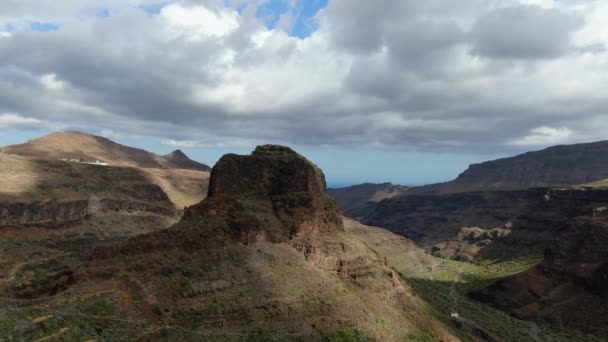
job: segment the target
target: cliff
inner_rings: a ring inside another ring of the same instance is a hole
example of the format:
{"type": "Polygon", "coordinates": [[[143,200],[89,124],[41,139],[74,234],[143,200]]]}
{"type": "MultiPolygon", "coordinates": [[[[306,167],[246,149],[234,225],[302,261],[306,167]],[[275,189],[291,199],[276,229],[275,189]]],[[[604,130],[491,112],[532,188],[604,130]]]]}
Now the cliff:
{"type": "Polygon", "coordinates": [[[534,187],[554,187],[578,185],[608,179],[608,140],[590,143],[554,146],[543,150],[526,153],[511,157],[471,165],[453,181],[416,188],[414,191],[445,193],[464,192],[488,190],[505,190],[524,189],[534,187]]]}
{"type": "Polygon", "coordinates": [[[223,156],[214,167],[211,174],[207,199],[186,209],[182,221],[193,223],[199,222],[204,225],[206,218],[224,218],[233,236],[244,242],[250,242],[257,239],[268,239],[275,242],[288,240],[294,237],[316,233],[325,233],[343,230],[342,222],[334,201],[326,193],[326,184],[324,175],[318,167],[289,148],[275,145],[258,146],[251,155],[243,156],[232,154],[223,156]]]}
{"type": "Polygon", "coordinates": [[[604,338],[608,337],[608,330],[605,324],[605,318],[608,313],[608,224],[608,217],[604,214],[592,218],[582,218],[576,221],[574,229],[554,240],[550,247],[545,249],[543,261],[536,267],[527,271],[501,280],[479,291],[472,294],[474,298],[493,305],[521,318],[541,320],[593,334],[604,338]]]}
{"type": "Polygon", "coordinates": [[[452,258],[469,259],[478,258],[501,258],[529,254],[540,254],[557,235],[573,230],[574,221],[579,217],[592,217],[594,210],[608,205],[608,188],[600,187],[568,187],[564,188],[535,188],[523,190],[501,191],[486,191],[448,194],[417,194],[397,197],[380,202],[372,213],[362,220],[367,224],[383,227],[414,240],[437,255],[452,258]],[[478,227],[480,236],[485,236],[484,231],[501,232],[486,238],[479,239],[471,237],[468,230],[478,227]],[[474,248],[465,251],[464,246],[474,248]]]}

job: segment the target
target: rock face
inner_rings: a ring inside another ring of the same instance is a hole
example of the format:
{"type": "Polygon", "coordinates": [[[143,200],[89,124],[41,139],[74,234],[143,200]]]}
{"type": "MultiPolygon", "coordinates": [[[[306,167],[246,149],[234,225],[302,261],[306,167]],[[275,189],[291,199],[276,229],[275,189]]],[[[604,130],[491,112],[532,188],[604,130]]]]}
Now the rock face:
{"type": "Polygon", "coordinates": [[[437,255],[450,257],[465,254],[472,257],[497,258],[540,252],[557,236],[575,229],[575,219],[579,217],[601,217],[606,213],[600,209],[608,206],[608,188],[598,187],[574,187],[570,188],[536,188],[524,190],[471,192],[439,195],[435,194],[420,194],[400,196],[380,202],[373,213],[369,215],[362,221],[366,224],[383,227],[414,240],[424,246],[435,248],[431,251],[437,255]],[[509,235],[500,234],[494,238],[471,241],[462,229],[468,227],[479,227],[481,232],[489,232],[506,229],[510,231],[509,235]],[[461,250],[460,246],[471,246],[472,242],[476,247],[472,250],[461,250]]]}
{"type": "Polygon", "coordinates": [[[59,223],[62,221],[79,220],[91,215],[99,213],[119,213],[134,214],[141,213],[154,214],[164,216],[175,216],[177,212],[174,208],[142,202],[137,202],[125,200],[105,199],[93,199],[87,200],[65,202],[53,201],[38,201],[26,203],[0,203],[0,227],[5,226],[13,226],[28,225],[46,223],[59,223]]]}
{"type": "Polygon", "coordinates": [[[552,323],[592,333],[604,337],[608,337],[608,329],[605,323],[605,318],[608,312],[608,218],[579,218],[573,230],[557,239],[545,250],[543,262],[531,270],[501,280],[473,294],[474,298],[491,304],[522,318],[546,320],[552,323]]]}
{"type": "Polygon", "coordinates": [[[533,187],[552,187],[584,184],[601,180],[608,179],[608,140],[591,143],[555,146],[539,151],[525,153],[514,157],[500,159],[472,165],[454,180],[446,183],[432,185],[415,189],[414,191],[427,191],[443,193],[449,193],[488,190],[504,190],[523,189],[533,187]]]}
{"type": "Polygon", "coordinates": [[[186,209],[182,221],[204,223],[210,219],[223,218],[227,223],[231,235],[244,243],[267,239],[275,242],[288,240],[296,236],[332,232],[343,230],[342,221],[334,201],[326,193],[326,184],[324,174],[317,166],[287,147],[272,145],[258,146],[251,155],[245,156],[230,154],[223,156],[212,170],[207,200],[186,209]]]}

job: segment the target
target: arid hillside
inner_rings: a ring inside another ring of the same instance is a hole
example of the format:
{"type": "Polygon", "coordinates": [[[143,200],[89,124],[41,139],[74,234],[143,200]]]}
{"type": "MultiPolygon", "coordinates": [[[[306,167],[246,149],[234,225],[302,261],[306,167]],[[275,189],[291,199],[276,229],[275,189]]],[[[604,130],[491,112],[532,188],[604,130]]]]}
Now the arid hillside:
{"type": "MultiPolygon", "coordinates": [[[[107,170],[117,170],[102,168],[107,166],[112,167],[132,168],[134,172],[146,175],[147,181],[160,187],[174,204],[178,210],[183,210],[187,206],[197,203],[206,196],[209,178],[210,168],[206,165],[193,161],[182,152],[178,150],[166,156],[161,156],[147,151],[126,146],[116,143],[108,139],[79,132],[58,132],[22,144],[7,146],[2,148],[5,160],[9,156],[20,156],[32,158],[30,163],[45,163],[55,165],[59,162],[65,164],[65,170],[72,170],[73,175],[88,168],[83,166],[90,162],[99,162],[106,165],[93,165],[100,174],[107,170]]],[[[12,188],[22,191],[28,188],[27,184],[23,183],[27,177],[44,178],[44,169],[40,169],[41,175],[35,168],[30,168],[20,176],[19,182],[11,185],[8,177],[5,181],[7,192],[12,188]]],[[[55,192],[62,187],[61,177],[70,175],[58,169],[54,175],[55,182],[52,186],[55,192]]],[[[105,177],[104,181],[120,183],[123,179],[118,175],[116,178],[105,177]]],[[[79,183],[85,183],[89,181],[88,176],[83,174],[79,183]]],[[[81,189],[80,193],[86,194],[86,189],[81,189]]],[[[112,187],[112,183],[107,186],[112,187]]]]}
{"type": "Polygon", "coordinates": [[[63,276],[88,257],[99,244],[121,241],[133,236],[165,228],[179,219],[179,212],[161,187],[150,181],[147,174],[136,168],[79,164],[0,153],[0,293],[24,297],[48,294],[54,292],[69,280],[63,276]],[[28,283],[27,289],[21,287],[28,283]]]}
{"type": "Polygon", "coordinates": [[[191,160],[184,154],[175,152],[166,156],[161,156],[144,150],[121,145],[106,138],[79,132],[68,131],[55,133],[32,140],[22,144],[2,147],[3,152],[14,154],[49,159],[73,159],[87,161],[99,161],[114,166],[124,166],[150,168],[164,168],[187,169],[202,171],[211,171],[209,166],[191,160]]]}
{"type": "Polygon", "coordinates": [[[13,338],[26,335],[34,339],[52,336],[66,340],[92,339],[159,340],[212,340],[217,341],[266,340],[316,341],[327,340],[377,340],[382,341],[427,340],[456,341],[467,334],[430,315],[423,300],[388,266],[383,258],[345,230],[333,200],[326,194],[324,176],[316,166],[287,148],[275,146],[258,147],[250,156],[226,155],[213,169],[208,197],[199,204],[188,209],[183,220],[171,227],[97,249],[91,260],[77,267],[50,268],[42,260],[37,264],[18,264],[6,277],[7,293],[18,306],[3,305],[0,314],[12,318],[2,324],[2,333],[13,338]],[[41,273],[35,279],[47,278],[45,284],[54,283],[50,289],[37,282],[24,281],[31,272],[41,273]]]}

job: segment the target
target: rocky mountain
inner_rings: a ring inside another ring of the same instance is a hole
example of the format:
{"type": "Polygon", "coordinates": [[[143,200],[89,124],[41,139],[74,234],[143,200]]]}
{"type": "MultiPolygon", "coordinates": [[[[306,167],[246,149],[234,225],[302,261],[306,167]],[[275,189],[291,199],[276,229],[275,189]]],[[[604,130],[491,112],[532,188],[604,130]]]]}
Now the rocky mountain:
{"type": "Polygon", "coordinates": [[[518,255],[528,251],[534,243],[539,247],[549,242],[547,238],[575,216],[564,215],[571,211],[562,209],[578,206],[587,213],[592,212],[588,204],[579,199],[599,191],[586,192],[586,189],[605,188],[608,175],[608,161],[605,156],[608,149],[608,140],[595,143],[557,146],[540,151],[526,153],[521,155],[472,165],[455,180],[445,183],[397,190],[389,196],[382,196],[380,201],[364,200],[383,186],[366,184],[332,191],[341,210],[367,224],[382,227],[412,239],[437,255],[468,260],[480,257],[497,257],[498,245],[506,249],[498,255],[514,252],[518,255]],[[482,238],[493,231],[505,241],[517,242],[516,246],[507,248],[505,244],[492,244],[493,239],[482,238]],[[563,197],[564,193],[573,193],[573,198],[563,197]],[[482,231],[477,234],[468,234],[477,229],[482,231]],[[543,230],[544,238],[536,235],[543,230]],[[546,195],[553,200],[548,201],[546,195]]]}
{"type": "Polygon", "coordinates": [[[113,166],[123,166],[149,168],[163,168],[186,169],[201,171],[210,171],[209,166],[191,160],[184,154],[177,151],[165,156],[161,156],[144,150],[122,145],[105,138],[80,132],[69,131],[54,133],[21,144],[2,147],[3,151],[7,153],[46,159],[72,159],[88,161],[101,161],[113,166]]]}
{"type": "Polygon", "coordinates": [[[194,161],[188,157],[185,153],[178,149],[163,157],[168,161],[168,164],[173,168],[185,169],[203,171],[210,171],[211,169],[210,167],[204,164],[194,161]]]}
{"type": "Polygon", "coordinates": [[[524,189],[534,187],[557,187],[583,184],[601,180],[608,179],[608,140],[590,143],[555,146],[539,151],[525,153],[517,156],[490,161],[472,165],[454,180],[446,183],[432,185],[415,189],[415,191],[426,191],[442,193],[468,192],[475,191],[524,189]]]}
{"type": "Polygon", "coordinates": [[[605,319],[608,309],[608,248],[608,209],[596,212],[595,217],[578,219],[574,229],[556,239],[552,245],[545,249],[542,263],[527,271],[501,280],[473,294],[474,298],[491,304],[505,310],[518,317],[545,321],[556,325],[568,327],[591,333],[604,338],[608,336],[605,319]]]}
{"type": "Polygon", "coordinates": [[[412,239],[435,254],[446,257],[466,260],[516,257],[531,253],[542,254],[542,250],[558,235],[573,230],[573,221],[580,217],[591,217],[595,209],[608,205],[608,188],[599,186],[591,187],[537,188],[523,190],[501,191],[486,191],[448,194],[416,194],[401,196],[383,201],[377,205],[374,211],[362,221],[368,224],[383,227],[412,239]]]}
{"type": "MultiPolygon", "coordinates": [[[[0,297],[10,294],[21,297],[29,297],[49,294],[48,286],[66,281],[66,275],[77,265],[90,256],[95,248],[101,245],[123,241],[131,237],[165,228],[178,221],[184,207],[198,202],[206,196],[209,172],[182,169],[94,164],[57,160],[57,156],[74,156],[69,152],[81,145],[83,150],[98,152],[92,146],[103,147],[107,153],[122,158],[121,163],[125,165],[146,165],[138,155],[150,156],[151,154],[80,133],[61,133],[12,148],[4,148],[0,154],[0,297]],[[17,283],[18,270],[35,267],[36,271],[22,273],[17,283]],[[9,151],[35,155],[39,157],[5,153],[9,151]],[[42,152],[57,148],[57,155],[42,152]],[[38,277],[41,270],[44,277],[38,277]],[[127,160],[132,157],[140,159],[127,160]]],[[[98,155],[89,153],[87,159],[98,155]]]]}
{"type": "Polygon", "coordinates": [[[287,147],[268,145],[256,148],[250,156],[224,155],[213,168],[209,186],[208,199],[187,209],[182,220],[195,221],[208,216],[224,216],[228,218],[228,225],[233,228],[241,241],[247,243],[260,239],[277,242],[289,240],[296,236],[301,236],[321,232],[333,232],[342,230],[342,221],[334,201],[326,193],[326,183],[323,173],[313,164],[287,147]]]}
{"type": "MultiPolygon", "coordinates": [[[[105,138],[78,132],[59,132],[35,139],[22,144],[7,146],[0,149],[6,155],[14,155],[34,158],[51,162],[60,162],[75,164],[84,164],[98,161],[110,167],[135,168],[137,172],[145,174],[148,181],[160,187],[179,210],[198,202],[206,196],[210,168],[206,165],[193,161],[182,152],[178,150],[166,156],[162,156],[143,150],[122,145],[105,138]],[[81,159],[85,163],[80,163],[81,159]]],[[[86,181],[86,175],[81,175],[82,179],[86,181]]]]}
{"type": "MultiPolygon", "coordinates": [[[[226,155],[213,167],[207,198],[187,208],[180,221],[166,229],[151,229],[135,207],[112,207],[95,200],[89,201],[95,213],[76,222],[48,227],[43,223],[0,227],[0,244],[3,248],[0,269],[0,335],[9,340],[102,340],[267,341],[511,341],[529,340],[574,341],[581,335],[573,331],[533,323],[512,317],[466,295],[499,279],[529,269],[534,261],[476,264],[442,259],[428,254],[412,241],[379,228],[366,226],[340,215],[333,200],[326,194],[324,174],[315,165],[287,147],[260,146],[248,156],[226,155]],[[80,250],[92,235],[106,237],[95,249],[80,250]]],[[[18,195],[48,196],[61,194],[64,188],[53,190],[38,168],[32,177],[17,178],[34,163],[42,163],[50,179],[67,174],[77,178],[60,178],[75,192],[63,199],[79,199],[80,192],[103,182],[103,174],[118,180],[115,197],[139,196],[138,186],[150,187],[141,168],[124,168],[66,163],[4,154],[16,167],[5,173],[5,186],[20,181],[10,189],[18,195]],[[92,181],[76,181],[81,174],[92,181]]],[[[159,187],[152,185],[149,203],[168,202],[159,187]]],[[[493,238],[502,236],[469,228],[466,238],[493,238]]],[[[596,197],[580,198],[595,209],[596,197]]],[[[63,208],[57,215],[72,211],[63,208]]]]}
{"type": "Polygon", "coordinates": [[[406,186],[396,185],[389,183],[376,184],[370,183],[359,184],[343,188],[332,188],[328,189],[328,193],[335,199],[337,204],[344,214],[354,218],[360,219],[365,217],[371,213],[378,202],[388,198],[392,198],[407,192],[410,188],[406,186]]]}
{"type": "MultiPolygon", "coordinates": [[[[224,341],[260,340],[319,341],[349,341],[458,340],[447,323],[429,314],[429,308],[380,256],[344,226],[334,202],[326,193],[323,173],[313,164],[287,147],[261,145],[249,156],[226,155],[213,167],[207,199],[187,209],[182,220],[170,228],[135,237],[127,241],[99,248],[91,260],[79,266],[67,265],[50,269],[44,262],[17,266],[6,281],[8,294],[14,297],[14,304],[1,306],[0,314],[11,318],[0,325],[1,333],[15,339],[34,339],[49,335],[66,340],[201,340],[224,341]]],[[[456,334],[468,336],[470,330],[462,330],[456,334]]]]}
{"type": "Polygon", "coordinates": [[[56,277],[61,278],[71,265],[76,265],[88,257],[99,244],[121,241],[133,236],[165,228],[178,220],[178,211],[167,195],[160,187],[149,180],[146,173],[136,168],[99,166],[40,159],[0,153],[0,298],[9,292],[19,296],[33,296],[46,293],[46,278],[34,279],[35,272],[23,274],[19,284],[27,282],[31,285],[27,289],[11,281],[20,267],[45,260],[39,267],[44,269],[50,278],[56,277]]]}

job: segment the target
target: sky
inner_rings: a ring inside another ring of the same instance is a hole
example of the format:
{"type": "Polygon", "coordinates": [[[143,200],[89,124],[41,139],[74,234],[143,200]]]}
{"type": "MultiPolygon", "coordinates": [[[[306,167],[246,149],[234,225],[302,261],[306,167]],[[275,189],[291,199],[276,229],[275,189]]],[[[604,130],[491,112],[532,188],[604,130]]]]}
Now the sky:
{"type": "Polygon", "coordinates": [[[162,154],[179,147],[195,159],[212,165],[224,152],[247,153],[260,143],[277,143],[291,146],[323,168],[330,184],[343,185],[365,182],[389,182],[414,185],[452,180],[470,164],[554,145],[605,140],[608,132],[608,2],[599,0],[228,0],[103,0],[3,0],[0,4],[0,145],[18,143],[52,131],[81,130],[162,154]]]}

